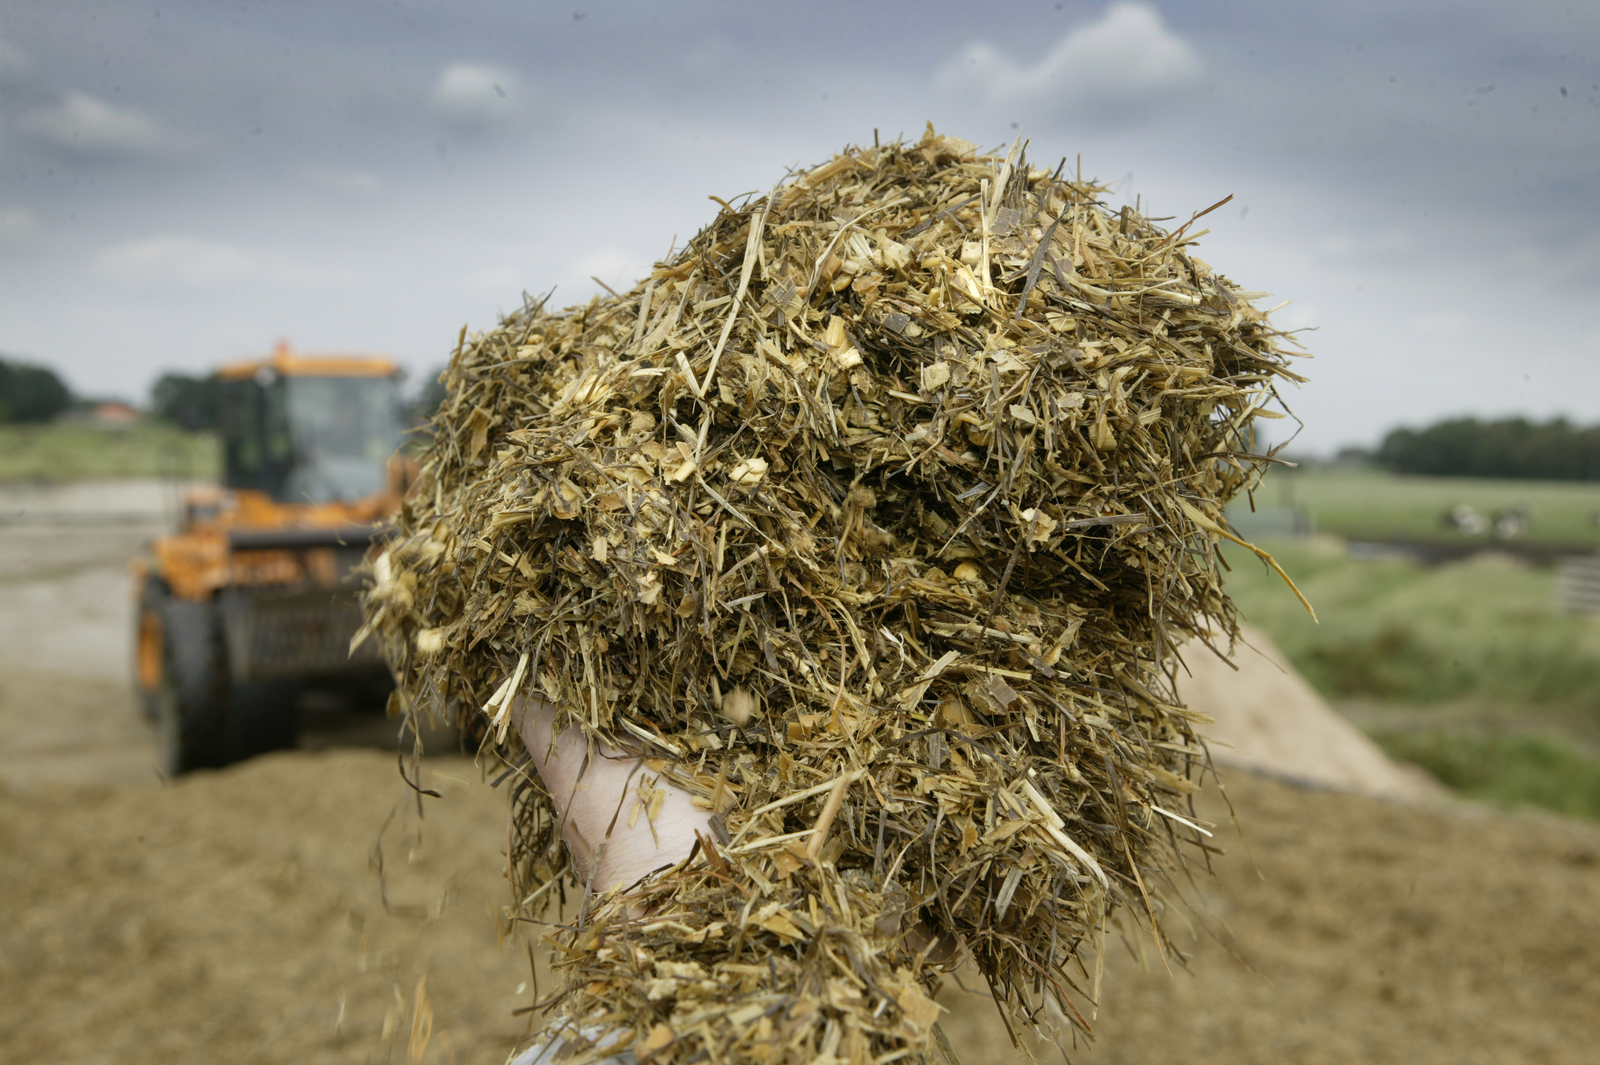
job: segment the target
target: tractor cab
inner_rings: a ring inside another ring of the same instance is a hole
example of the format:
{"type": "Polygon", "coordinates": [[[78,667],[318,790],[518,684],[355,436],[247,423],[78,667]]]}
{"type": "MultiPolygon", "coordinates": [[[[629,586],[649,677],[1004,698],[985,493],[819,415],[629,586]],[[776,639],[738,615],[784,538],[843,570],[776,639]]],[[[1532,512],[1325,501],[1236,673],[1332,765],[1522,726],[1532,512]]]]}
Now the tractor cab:
{"type": "Polygon", "coordinates": [[[399,455],[404,425],[397,364],[377,356],[299,354],[281,345],[272,355],[225,365],[216,373],[223,453],[222,484],[190,494],[178,531],[153,541],[148,558],[138,567],[140,607],[135,682],[160,737],[167,772],[221,765],[295,742],[297,695],[308,686],[387,688],[390,677],[371,646],[352,655],[349,642],[361,624],[352,572],[362,561],[380,524],[397,510],[411,477],[410,463],[399,455]]]}
{"type": "Polygon", "coordinates": [[[240,363],[224,368],[219,374],[226,489],[259,492],[278,504],[347,504],[380,494],[389,486],[389,465],[400,444],[400,403],[397,367],[386,358],[298,357],[281,348],[271,359],[240,363]]]}

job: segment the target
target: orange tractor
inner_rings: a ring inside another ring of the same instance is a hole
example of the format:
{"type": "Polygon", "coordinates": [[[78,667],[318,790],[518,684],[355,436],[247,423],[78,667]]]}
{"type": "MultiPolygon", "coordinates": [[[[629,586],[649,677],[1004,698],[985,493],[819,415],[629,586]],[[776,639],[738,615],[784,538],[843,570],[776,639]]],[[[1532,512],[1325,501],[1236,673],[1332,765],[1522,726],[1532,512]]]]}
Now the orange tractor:
{"type": "Polygon", "coordinates": [[[222,486],[189,494],[178,531],[154,540],[148,557],[136,566],[139,602],[136,641],[136,684],[147,713],[157,726],[163,768],[171,774],[224,765],[296,742],[299,694],[308,687],[335,687],[376,696],[391,686],[388,672],[370,643],[352,656],[348,647],[361,622],[352,570],[364,559],[376,530],[398,508],[412,473],[398,455],[403,427],[398,366],[382,357],[300,355],[282,346],[272,356],[229,364],[216,373],[225,468],[222,486]]]}

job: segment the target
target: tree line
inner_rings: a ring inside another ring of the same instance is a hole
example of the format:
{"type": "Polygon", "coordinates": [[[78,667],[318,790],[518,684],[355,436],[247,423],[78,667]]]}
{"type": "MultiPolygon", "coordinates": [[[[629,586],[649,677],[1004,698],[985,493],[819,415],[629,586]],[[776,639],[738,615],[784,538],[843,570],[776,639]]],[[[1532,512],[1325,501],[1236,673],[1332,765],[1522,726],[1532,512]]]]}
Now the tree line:
{"type": "MultiPolygon", "coordinates": [[[[0,423],[43,423],[88,402],[74,395],[58,374],[46,367],[0,355],[0,423]]],[[[216,375],[199,376],[167,371],[154,382],[149,393],[148,415],[190,431],[213,430],[219,427],[221,391],[216,375]]],[[[437,372],[424,377],[420,391],[407,403],[415,416],[422,419],[434,413],[443,397],[443,387],[437,380],[437,372]]]]}
{"type": "Polygon", "coordinates": [[[1542,423],[1520,418],[1489,421],[1458,417],[1422,429],[1400,428],[1388,433],[1372,457],[1377,464],[1399,473],[1420,475],[1584,481],[1600,481],[1600,426],[1579,427],[1562,418],[1542,423]]]}
{"type": "MultiPolygon", "coordinates": [[[[1370,458],[1377,464],[1398,473],[1418,475],[1586,481],[1600,481],[1600,425],[1580,428],[1562,417],[1543,423],[1517,418],[1488,421],[1457,417],[1420,429],[1406,427],[1390,431],[1370,458]]],[[[71,408],[77,400],[59,376],[46,367],[0,356],[0,422],[46,422],[71,408]]],[[[168,371],[151,388],[149,414],[192,431],[217,428],[219,415],[219,390],[215,376],[198,377],[168,371]]],[[[426,417],[437,408],[443,389],[430,373],[411,404],[417,416],[426,417]]]]}
{"type": "MultiPolygon", "coordinates": [[[[0,423],[41,423],[50,421],[74,408],[91,402],[75,395],[61,377],[50,368],[22,360],[0,356],[0,423]]],[[[217,423],[217,392],[213,378],[203,378],[168,372],[162,375],[151,388],[149,413],[156,418],[193,430],[214,428],[217,423]]]]}
{"type": "Polygon", "coordinates": [[[220,390],[215,376],[197,377],[175,372],[161,374],[150,390],[150,412],[152,416],[170,422],[190,431],[218,428],[220,415],[220,390]]]}
{"type": "Polygon", "coordinates": [[[45,367],[12,359],[0,358],[0,423],[46,422],[67,410],[73,403],[73,397],[68,387],[54,372],[45,367]]]}

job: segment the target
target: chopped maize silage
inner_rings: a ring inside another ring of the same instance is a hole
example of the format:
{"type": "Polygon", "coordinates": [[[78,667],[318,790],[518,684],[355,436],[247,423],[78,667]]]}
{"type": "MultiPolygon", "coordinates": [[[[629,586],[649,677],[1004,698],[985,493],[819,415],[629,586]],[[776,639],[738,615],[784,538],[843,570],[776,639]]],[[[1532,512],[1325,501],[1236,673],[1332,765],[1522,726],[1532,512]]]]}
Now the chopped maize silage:
{"type": "MultiPolygon", "coordinates": [[[[371,622],[399,678],[402,710],[456,714],[506,764],[526,764],[506,712],[515,693],[541,694],[594,740],[645,753],[650,771],[690,790],[721,818],[691,859],[618,894],[590,899],[554,933],[565,984],[551,1000],[573,1030],[610,1030],[647,1062],[919,1061],[935,1044],[933,991],[953,952],[972,957],[1014,1023],[1042,1023],[1045,998],[1086,1033],[1111,910],[1123,904],[1163,945],[1161,883],[1203,841],[1187,799],[1208,762],[1174,687],[1183,644],[1236,631],[1217,556],[1224,504],[1261,474],[1251,428],[1290,371],[1277,333],[1244,293],[1189,253],[1194,236],[1163,231],[1135,211],[1107,212],[1099,185],[1031,168],[1018,150],[995,158],[930,130],[920,142],[851,150],[718,217],[634,290],[554,314],[535,302],[457,347],[416,489],[403,508],[367,602],[371,622]]],[[[569,866],[537,778],[518,770],[512,881],[522,915],[537,918],[569,866]]],[[[653,774],[635,798],[650,816],[653,774]]]]}

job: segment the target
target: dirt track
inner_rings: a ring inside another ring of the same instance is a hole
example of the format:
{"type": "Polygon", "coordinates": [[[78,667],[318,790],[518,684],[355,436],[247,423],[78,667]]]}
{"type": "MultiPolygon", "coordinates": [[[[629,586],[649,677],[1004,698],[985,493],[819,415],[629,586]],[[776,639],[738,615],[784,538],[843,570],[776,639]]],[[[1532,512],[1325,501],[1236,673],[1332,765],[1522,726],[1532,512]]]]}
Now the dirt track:
{"type": "Polygon", "coordinates": [[[127,563],[160,526],[147,524],[121,524],[112,526],[0,526],[0,783],[24,787],[50,782],[134,782],[154,779],[155,754],[151,736],[138,715],[131,687],[131,594],[127,563]]]}
{"type": "MultiPolygon", "coordinates": [[[[427,785],[443,792],[421,823],[391,755],[373,746],[294,752],[162,785],[155,776],[148,735],[126,691],[127,595],[123,563],[148,530],[128,525],[103,528],[0,527],[0,1059],[57,1062],[405,1062],[432,1020],[422,1061],[499,1063],[535,1019],[511,1014],[533,998],[520,930],[500,943],[504,803],[462,758],[429,759],[427,785]]],[[[1600,1033],[1600,826],[1441,808],[1417,808],[1295,788],[1235,771],[1228,781],[1255,863],[1230,829],[1218,833],[1229,854],[1197,891],[1224,946],[1173,919],[1193,972],[1169,977],[1144,936],[1111,953],[1095,1048],[1072,1055],[1091,1062],[1590,1062],[1600,1033]]],[[[986,996],[967,996],[951,983],[940,1000],[953,1010],[945,1022],[968,1064],[1017,1060],[986,996]]],[[[362,729],[314,733],[322,746],[362,729]]]]}
{"type": "MultiPolygon", "coordinates": [[[[8,1060],[117,1063],[230,1061],[277,1062],[405,1061],[422,976],[434,1026],[424,1061],[500,1062],[527,1024],[510,1013],[533,998],[521,946],[496,944],[504,809],[464,759],[432,761],[427,784],[443,792],[420,825],[390,756],[370,749],[285,754],[175,783],[45,789],[0,797],[0,1041],[8,1060]],[[370,859],[381,834],[390,913],[370,859]]],[[[1144,938],[1148,975],[1122,947],[1111,952],[1096,1049],[1074,1059],[1092,1062],[1591,1062],[1600,1036],[1600,829],[1550,820],[1429,812],[1296,788],[1239,774],[1231,788],[1264,881],[1235,839],[1202,893],[1220,936],[1261,974],[1253,973],[1214,942],[1180,932],[1194,971],[1169,978],[1144,938]]],[[[968,1064],[1017,1060],[984,997],[963,995],[952,983],[940,1000],[954,1011],[946,1022],[968,1064]]]]}

